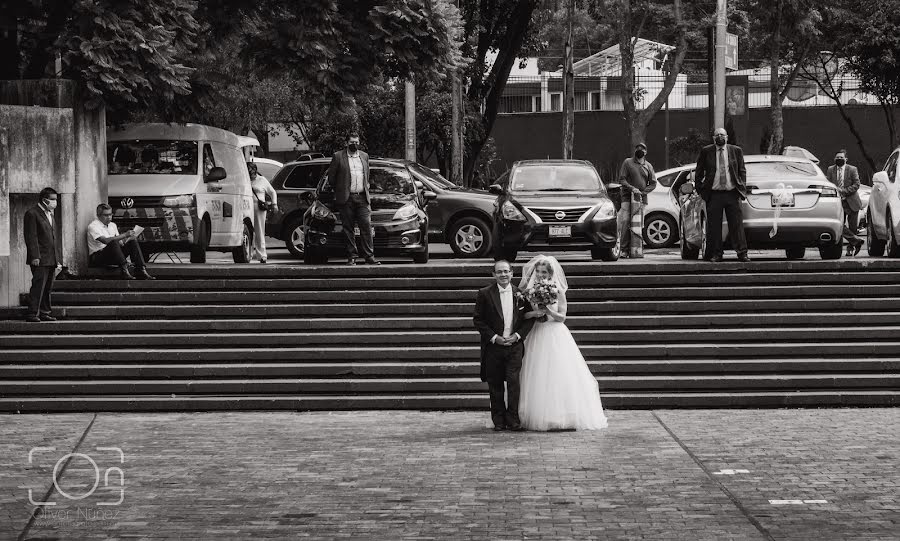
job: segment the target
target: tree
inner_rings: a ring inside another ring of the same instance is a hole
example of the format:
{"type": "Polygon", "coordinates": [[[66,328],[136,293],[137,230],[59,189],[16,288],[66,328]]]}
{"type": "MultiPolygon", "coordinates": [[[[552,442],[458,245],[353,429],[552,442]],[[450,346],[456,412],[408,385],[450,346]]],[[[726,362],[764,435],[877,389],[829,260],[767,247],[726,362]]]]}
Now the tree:
{"type": "Polygon", "coordinates": [[[771,133],[767,153],[780,154],[783,148],[783,102],[802,67],[813,51],[813,46],[820,34],[821,14],[816,0],[773,0],[769,2],[758,2],[754,0],[739,0],[739,6],[750,15],[750,27],[745,41],[750,55],[766,59],[770,73],[770,127],[771,133]]]}

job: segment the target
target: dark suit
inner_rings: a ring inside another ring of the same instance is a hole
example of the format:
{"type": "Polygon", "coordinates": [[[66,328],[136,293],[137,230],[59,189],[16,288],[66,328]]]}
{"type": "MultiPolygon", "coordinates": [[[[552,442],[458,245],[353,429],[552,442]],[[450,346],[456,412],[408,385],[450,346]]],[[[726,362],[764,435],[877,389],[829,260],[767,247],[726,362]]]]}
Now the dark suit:
{"type": "Polygon", "coordinates": [[[32,270],[32,285],[30,290],[29,309],[28,316],[50,315],[52,309],[50,296],[57,265],[61,259],[58,254],[55,233],[55,224],[50,223],[42,206],[37,205],[25,211],[23,232],[26,249],[26,260],[32,270]],[[39,260],[37,267],[31,263],[35,260],[39,260]]]}
{"type": "Polygon", "coordinates": [[[369,259],[374,257],[374,252],[370,218],[371,214],[369,191],[369,158],[365,152],[358,151],[362,165],[363,175],[362,190],[358,193],[351,193],[352,181],[350,164],[347,150],[337,151],[333,156],[327,172],[328,183],[333,187],[335,195],[335,203],[339,210],[348,254],[348,258],[355,258],[358,254],[354,231],[354,225],[359,227],[362,244],[361,249],[363,257],[369,259]]]}
{"type": "Polygon", "coordinates": [[[732,246],[739,256],[747,253],[747,244],[743,226],[743,217],[740,202],[746,198],[746,170],[742,149],[734,145],[726,145],[727,166],[729,177],[734,186],[731,190],[713,190],[717,169],[717,147],[714,143],[703,148],[699,154],[694,176],[696,190],[706,203],[707,233],[707,253],[702,256],[707,259],[717,256],[721,257],[723,252],[722,226],[721,228],[723,212],[727,220],[732,246]]]}
{"type": "Polygon", "coordinates": [[[524,340],[535,323],[535,319],[527,319],[523,316],[529,309],[529,304],[517,296],[518,288],[511,284],[513,295],[511,333],[519,335],[521,339],[512,346],[497,345],[491,342],[494,335],[503,337],[504,323],[502,306],[498,285],[495,283],[478,291],[473,319],[474,324],[480,335],[481,351],[480,377],[489,387],[492,420],[496,426],[516,426],[520,424],[518,412],[520,385],[519,379],[524,353],[524,340]],[[504,403],[504,382],[506,382],[506,403],[504,403]]]}
{"type": "Polygon", "coordinates": [[[858,192],[860,185],[858,170],[855,166],[845,165],[842,180],[838,179],[838,169],[836,165],[832,165],[827,168],[826,178],[836,186],[840,195],[845,216],[845,223],[842,235],[849,245],[855,246],[864,242],[857,233],[859,212],[862,207],[862,203],[858,192]]]}

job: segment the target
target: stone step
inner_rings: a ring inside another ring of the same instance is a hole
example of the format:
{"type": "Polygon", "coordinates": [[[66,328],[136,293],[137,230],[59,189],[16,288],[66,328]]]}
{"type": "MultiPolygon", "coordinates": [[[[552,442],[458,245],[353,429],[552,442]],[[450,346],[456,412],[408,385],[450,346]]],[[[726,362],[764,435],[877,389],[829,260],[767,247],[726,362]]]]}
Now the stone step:
{"type": "MultiPolygon", "coordinates": [[[[467,300],[474,303],[475,291],[441,290],[398,290],[342,291],[329,295],[316,291],[232,291],[228,292],[210,291],[171,291],[64,292],[54,293],[54,302],[61,305],[148,304],[152,305],[195,304],[258,304],[289,303],[328,304],[338,302],[356,303],[437,302],[467,300]]],[[[638,289],[586,288],[572,289],[566,294],[569,301],[701,300],[809,299],[856,299],[900,296],[900,285],[869,284],[865,285],[793,285],[752,286],[736,288],[706,287],[658,287],[638,289]]]]}
{"type": "MultiPolygon", "coordinates": [[[[142,346],[152,348],[229,347],[319,346],[323,348],[358,345],[371,347],[401,345],[408,347],[429,346],[465,346],[479,343],[479,334],[472,328],[464,330],[411,330],[336,332],[276,332],[188,333],[152,333],[57,335],[26,334],[20,335],[0,335],[0,347],[10,352],[23,348],[31,349],[38,343],[45,349],[103,347],[111,350],[132,348],[142,346]]],[[[847,341],[889,341],[900,334],[900,326],[881,325],[841,329],[841,333],[825,332],[819,327],[796,327],[784,329],[762,328],[645,329],[577,330],[571,331],[574,338],[581,347],[591,344],[661,344],[667,346],[678,344],[704,342],[725,345],[776,341],[784,344],[815,341],[821,344],[836,344],[847,345],[847,341]]]]}
{"type": "MultiPolygon", "coordinates": [[[[84,396],[70,395],[36,396],[25,398],[0,398],[0,411],[13,413],[113,411],[206,411],[229,410],[346,410],[391,409],[447,410],[460,409],[488,411],[489,402],[485,391],[471,393],[453,394],[387,395],[349,396],[338,393],[314,396],[278,395],[160,395],[136,396],[126,395],[84,396]]],[[[638,392],[602,393],[604,408],[702,408],[817,407],[879,407],[900,405],[900,390],[834,390],[790,391],[748,392],[643,393],[638,392]]]]}
{"type": "MultiPolygon", "coordinates": [[[[475,301],[464,302],[402,302],[367,304],[354,303],[310,304],[279,303],[270,305],[225,303],[221,304],[128,305],[80,306],[66,306],[62,303],[56,303],[53,313],[64,318],[85,319],[153,319],[212,318],[219,319],[256,317],[273,318],[296,317],[409,317],[472,316],[475,301]]],[[[802,311],[845,313],[850,317],[857,311],[892,311],[897,303],[896,297],[880,297],[855,299],[842,297],[826,299],[741,299],[667,300],[599,302],[577,301],[568,303],[568,315],[634,314],[769,313],[794,313],[802,311]]]]}
{"type": "MultiPolygon", "coordinates": [[[[357,317],[299,318],[187,319],[174,320],[164,319],[144,319],[137,327],[133,325],[111,324],[107,321],[74,319],[36,324],[19,321],[0,321],[0,334],[51,334],[56,335],[102,333],[106,335],[118,335],[139,332],[143,334],[233,332],[264,330],[268,332],[297,331],[336,331],[398,329],[416,329],[433,331],[472,328],[472,316],[452,316],[392,317],[368,318],[357,317]]],[[[683,314],[613,315],[568,315],[566,325],[571,329],[648,329],[707,328],[713,322],[717,328],[775,327],[786,328],[801,326],[838,327],[848,326],[848,313],[828,312],[816,312],[696,315],[683,314]]],[[[885,325],[900,325],[900,311],[872,312],[853,312],[850,316],[853,327],[885,325]]]]}
{"type": "MultiPolygon", "coordinates": [[[[121,380],[1,380],[0,385],[7,397],[40,395],[113,394],[230,394],[235,393],[270,394],[293,393],[310,394],[347,393],[351,394],[442,393],[477,392],[487,386],[476,377],[432,378],[381,378],[324,378],[214,379],[188,380],[166,379],[121,380]]],[[[730,375],[601,376],[597,378],[601,392],[644,391],[678,392],[703,390],[720,391],[738,391],[794,389],[799,390],[832,389],[900,389],[900,374],[814,374],[730,375]]]]}
{"type": "MultiPolygon", "coordinates": [[[[55,283],[54,291],[230,291],[234,290],[247,291],[313,291],[332,290],[451,289],[475,290],[490,283],[490,278],[461,276],[415,277],[339,277],[254,279],[242,278],[234,279],[178,280],[160,279],[153,281],[95,280],[63,280],[55,283]]],[[[716,274],[712,280],[709,274],[683,275],[660,274],[650,275],[567,275],[570,288],[608,287],[625,288],[640,288],[673,286],[686,287],[724,287],[760,285],[837,285],[900,284],[900,272],[877,272],[855,273],[819,272],[795,275],[780,273],[744,273],[716,274]]]]}
{"type": "MultiPolygon", "coordinates": [[[[477,360],[480,356],[479,346],[475,345],[457,346],[441,346],[397,347],[266,347],[230,348],[226,347],[182,348],[131,348],[111,349],[102,346],[93,348],[41,349],[43,348],[6,350],[3,356],[4,363],[59,363],[76,365],[97,362],[170,362],[282,361],[334,362],[343,361],[401,362],[407,360],[419,361],[426,359],[438,362],[455,362],[477,360]]],[[[643,359],[658,360],[693,358],[763,358],[825,357],[855,358],[862,357],[900,357],[900,341],[873,342],[851,342],[821,343],[811,342],[744,344],[721,343],[627,344],[584,345],[579,348],[586,359],[597,360],[643,359]]]]}
{"type": "MultiPolygon", "coordinates": [[[[126,363],[115,361],[108,364],[86,364],[80,365],[27,363],[0,365],[0,380],[25,379],[99,379],[222,378],[323,377],[328,378],[351,377],[449,377],[460,376],[477,377],[479,373],[479,361],[473,360],[438,362],[419,361],[397,362],[246,362],[193,364],[189,363],[126,363]]],[[[685,374],[728,375],[751,374],[840,373],[900,371],[900,358],[807,358],[797,359],[760,358],[756,359],[610,360],[587,360],[592,373],[599,376],[685,374]]]]}

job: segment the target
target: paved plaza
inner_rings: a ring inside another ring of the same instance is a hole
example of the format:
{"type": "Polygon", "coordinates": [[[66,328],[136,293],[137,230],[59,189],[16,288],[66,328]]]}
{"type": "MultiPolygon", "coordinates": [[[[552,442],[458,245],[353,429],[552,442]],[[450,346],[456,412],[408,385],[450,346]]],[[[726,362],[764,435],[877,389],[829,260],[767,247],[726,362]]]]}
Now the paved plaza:
{"type": "Polygon", "coordinates": [[[822,409],[818,410],[705,410],[609,411],[610,428],[601,432],[495,433],[487,428],[487,414],[468,412],[370,411],[364,412],[243,412],[237,413],[6,415],[0,424],[0,539],[489,539],[896,540],[900,535],[900,409],[822,409]],[[33,517],[29,496],[39,502],[56,503],[33,517]],[[53,487],[53,468],[57,468],[58,488],[53,487]]]}

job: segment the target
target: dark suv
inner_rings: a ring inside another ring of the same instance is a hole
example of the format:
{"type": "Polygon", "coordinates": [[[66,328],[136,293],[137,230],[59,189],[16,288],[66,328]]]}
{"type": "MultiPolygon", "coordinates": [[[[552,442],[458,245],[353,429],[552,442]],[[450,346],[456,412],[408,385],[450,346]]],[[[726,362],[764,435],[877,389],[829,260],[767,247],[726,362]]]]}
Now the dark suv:
{"type": "MultiPolygon", "coordinates": [[[[427,263],[429,258],[428,243],[428,218],[425,208],[437,196],[434,192],[418,189],[415,180],[405,165],[394,160],[370,159],[369,192],[375,255],[410,255],[415,263],[427,263]]],[[[306,242],[304,257],[305,263],[326,263],[329,257],[345,256],[346,250],[340,215],[335,207],[333,190],[324,175],[319,182],[312,205],[305,213],[303,231],[306,242]]]]}
{"type": "Polygon", "coordinates": [[[498,194],[495,220],[498,225],[498,256],[513,261],[520,250],[539,251],[568,250],[575,248],[590,249],[592,258],[613,261],[619,259],[619,243],[615,208],[596,170],[590,162],[573,160],[531,160],[515,162],[509,172],[501,178],[499,183],[491,186],[491,192],[498,194]]]}
{"type": "Polygon", "coordinates": [[[327,171],[330,161],[329,157],[287,163],[270,182],[278,195],[279,212],[268,212],[266,222],[266,235],[284,241],[290,253],[296,257],[303,257],[305,243],[303,235],[303,217],[313,200],[317,186],[327,171]]]}

